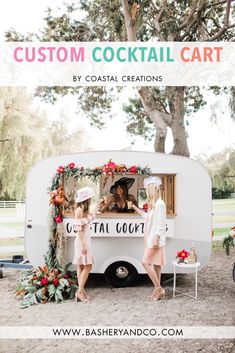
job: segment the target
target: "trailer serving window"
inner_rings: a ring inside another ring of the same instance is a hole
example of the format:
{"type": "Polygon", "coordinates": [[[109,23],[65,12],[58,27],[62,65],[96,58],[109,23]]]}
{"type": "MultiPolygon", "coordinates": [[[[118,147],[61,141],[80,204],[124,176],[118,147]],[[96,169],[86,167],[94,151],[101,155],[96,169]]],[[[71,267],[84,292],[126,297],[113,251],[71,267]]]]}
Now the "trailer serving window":
{"type": "MultiPolygon", "coordinates": [[[[141,208],[145,208],[147,202],[147,198],[146,191],[144,187],[144,180],[146,176],[140,175],[127,175],[124,177],[121,175],[115,175],[114,178],[107,178],[103,176],[100,179],[99,191],[101,199],[105,200],[104,201],[104,205],[108,200],[109,206],[102,214],[106,214],[108,215],[113,212],[117,213],[116,216],[120,215],[121,216],[126,213],[130,215],[131,210],[123,208],[122,212],[117,212],[117,208],[114,202],[110,202],[117,189],[117,185],[125,184],[126,181],[128,195],[132,202],[136,202],[137,206],[141,208]]],[[[167,213],[168,216],[173,216],[176,214],[175,199],[175,182],[176,174],[150,174],[152,175],[161,177],[162,181],[161,189],[163,198],[166,205],[167,213]]]]}
{"type": "MultiPolygon", "coordinates": [[[[122,217],[126,215],[132,216],[136,213],[126,207],[120,211],[117,207],[114,202],[109,202],[109,200],[113,201],[118,185],[127,184],[127,190],[130,200],[138,205],[139,208],[145,209],[147,202],[147,198],[146,191],[144,187],[144,180],[145,176],[141,175],[116,175],[112,178],[111,176],[108,178],[104,176],[101,177],[98,184],[85,177],[81,181],[77,181],[72,177],[70,177],[64,181],[64,189],[67,202],[63,212],[64,216],[72,216],[75,208],[75,198],[77,189],[84,186],[89,186],[93,187],[95,191],[95,195],[92,201],[92,208],[94,208],[96,204],[103,200],[104,205],[108,200],[109,206],[104,211],[99,213],[104,217],[111,217],[114,213],[116,217],[122,217]]],[[[166,205],[167,213],[168,216],[176,216],[175,197],[175,184],[176,174],[150,174],[153,176],[159,176],[162,180],[161,190],[163,199],[166,205]]]]}

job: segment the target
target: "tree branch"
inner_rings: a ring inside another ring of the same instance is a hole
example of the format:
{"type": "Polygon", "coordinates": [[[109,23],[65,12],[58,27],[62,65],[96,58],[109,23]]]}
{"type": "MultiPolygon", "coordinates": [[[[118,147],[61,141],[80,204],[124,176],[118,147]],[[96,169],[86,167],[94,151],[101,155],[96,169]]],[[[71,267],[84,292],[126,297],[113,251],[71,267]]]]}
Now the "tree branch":
{"type": "Polygon", "coordinates": [[[191,16],[192,21],[188,23],[185,33],[181,36],[177,38],[177,41],[183,41],[183,39],[187,37],[190,33],[190,31],[195,24],[199,21],[201,14],[204,9],[206,4],[205,5],[205,0],[202,0],[202,1],[197,11],[196,13],[195,11],[195,16],[191,16]]]}
{"type": "Polygon", "coordinates": [[[222,0],[224,1],[219,1],[219,2],[212,4],[214,3],[206,5],[205,8],[205,9],[218,6],[226,3],[228,1],[226,0],[222,0]]]}
{"type": "Polygon", "coordinates": [[[10,141],[10,139],[0,139],[0,142],[5,142],[10,141]]]}
{"type": "Polygon", "coordinates": [[[181,30],[187,26],[192,18],[195,12],[198,2],[198,0],[195,0],[193,4],[192,9],[189,14],[188,16],[183,22],[179,27],[178,25],[178,29],[181,30]]]}
{"type": "Polygon", "coordinates": [[[205,41],[214,41],[220,37],[222,35],[228,30],[232,28],[235,28],[235,24],[231,24],[233,25],[225,26],[222,28],[221,29],[221,30],[214,35],[205,41]]]}
{"type": "Polygon", "coordinates": [[[167,4],[167,2],[166,0],[162,0],[161,7],[159,12],[157,16],[155,17],[153,23],[154,21],[154,27],[158,37],[159,37],[160,41],[166,41],[166,40],[161,31],[160,21],[167,4]]]}
{"type": "Polygon", "coordinates": [[[224,19],[224,26],[216,33],[211,37],[208,38],[207,41],[213,41],[217,39],[227,31],[227,30],[235,27],[235,24],[229,25],[229,21],[231,6],[231,0],[226,0],[226,9],[224,19]]]}

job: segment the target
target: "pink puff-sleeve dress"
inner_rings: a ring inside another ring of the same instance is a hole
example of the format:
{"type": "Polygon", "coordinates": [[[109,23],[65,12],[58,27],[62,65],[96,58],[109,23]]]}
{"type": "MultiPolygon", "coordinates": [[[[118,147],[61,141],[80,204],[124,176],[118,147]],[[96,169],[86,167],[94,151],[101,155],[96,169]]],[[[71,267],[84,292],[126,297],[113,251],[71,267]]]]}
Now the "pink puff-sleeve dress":
{"type": "Polygon", "coordinates": [[[76,265],[90,265],[94,263],[93,257],[92,256],[91,245],[91,241],[90,224],[94,218],[90,213],[87,217],[78,218],[80,217],[76,216],[80,213],[76,210],[75,214],[74,227],[77,232],[74,245],[75,251],[74,257],[72,263],[76,265]],[[82,242],[81,237],[80,237],[78,232],[80,232],[81,230],[83,234],[83,238],[86,245],[87,254],[86,255],[82,254],[82,242]]]}

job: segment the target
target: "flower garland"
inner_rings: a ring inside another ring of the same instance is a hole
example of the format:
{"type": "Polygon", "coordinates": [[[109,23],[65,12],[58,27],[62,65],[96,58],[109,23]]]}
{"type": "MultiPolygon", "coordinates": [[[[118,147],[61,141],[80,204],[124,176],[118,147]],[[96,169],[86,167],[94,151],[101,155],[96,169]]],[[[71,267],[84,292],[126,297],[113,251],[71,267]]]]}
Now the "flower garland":
{"type": "Polygon", "coordinates": [[[133,165],[129,167],[124,164],[116,164],[110,159],[107,163],[101,166],[98,166],[92,169],[76,166],[75,163],[70,163],[65,166],[60,165],[57,169],[56,173],[53,177],[51,187],[49,188],[50,198],[50,204],[54,205],[55,209],[55,215],[54,219],[55,223],[63,223],[63,205],[66,200],[64,193],[63,185],[63,179],[67,180],[70,176],[78,180],[87,177],[94,182],[96,182],[100,176],[104,175],[104,182],[103,186],[105,185],[109,177],[113,179],[115,175],[124,175],[128,174],[139,175],[151,175],[151,169],[147,167],[147,166],[143,168],[137,165],[133,165]]]}

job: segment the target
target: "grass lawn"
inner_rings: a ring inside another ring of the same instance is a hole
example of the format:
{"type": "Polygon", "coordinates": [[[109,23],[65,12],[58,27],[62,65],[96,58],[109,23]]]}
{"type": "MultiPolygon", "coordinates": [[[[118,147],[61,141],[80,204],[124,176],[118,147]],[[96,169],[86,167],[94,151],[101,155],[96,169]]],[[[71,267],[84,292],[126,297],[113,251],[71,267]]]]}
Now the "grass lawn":
{"type": "Polygon", "coordinates": [[[16,215],[16,209],[14,208],[0,208],[0,217],[8,216],[15,217],[16,215]]]}
{"type": "Polygon", "coordinates": [[[5,239],[0,239],[0,247],[2,246],[6,247],[7,246],[14,246],[23,245],[24,243],[24,238],[3,238],[5,239]]]}
{"type": "Polygon", "coordinates": [[[229,233],[230,229],[229,227],[226,227],[222,228],[214,228],[214,236],[221,235],[228,235],[229,233]]]}
{"type": "Polygon", "coordinates": [[[222,199],[220,200],[212,200],[212,209],[214,214],[212,218],[212,220],[213,224],[220,223],[234,223],[235,225],[235,199],[222,199]],[[227,216],[226,214],[227,211],[227,216]]]}
{"type": "Polygon", "coordinates": [[[220,199],[212,200],[213,208],[218,209],[229,208],[233,207],[234,209],[235,205],[235,199],[233,198],[231,199],[220,199]]]}
{"type": "Polygon", "coordinates": [[[25,259],[25,253],[23,252],[19,252],[21,251],[17,252],[17,254],[15,252],[13,253],[0,253],[0,259],[12,259],[13,254],[14,255],[23,255],[25,259]]]}

